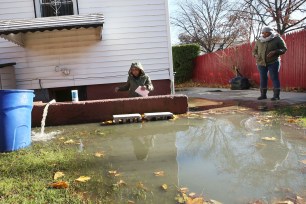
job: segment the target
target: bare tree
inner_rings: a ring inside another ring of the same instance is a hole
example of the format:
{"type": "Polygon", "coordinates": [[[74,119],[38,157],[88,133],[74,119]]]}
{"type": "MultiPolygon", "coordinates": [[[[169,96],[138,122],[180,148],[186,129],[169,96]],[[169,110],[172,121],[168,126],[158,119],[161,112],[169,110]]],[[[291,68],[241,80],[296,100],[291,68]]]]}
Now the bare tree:
{"type": "Polygon", "coordinates": [[[244,17],[249,18],[252,22],[252,30],[256,32],[254,37],[256,37],[261,33],[258,33],[262,26],[271,25],[276,26],[277,32],[283,34],[296,30],[303,28],[306,28],[306,15],[304,14],[306,11],[306,0],[244,0],[244,6],[240,13],[245,13],[244,17]]]}
{"type": "Polygon", "coordinates": [[[241,18],[237,14],[238,11],[234,11],[232,2],[228,0],[183,0],[178,3],[178,10],[174,17],[171,19],[171,23],[183,32],[178,36],[181,43],[196,43],[200,45],[203,52],[212,52],[216,50],[227,48],[237,41],[244,41],[249,38],[248,33],[248,24],[243,21],[245,20],[241,18]]]}

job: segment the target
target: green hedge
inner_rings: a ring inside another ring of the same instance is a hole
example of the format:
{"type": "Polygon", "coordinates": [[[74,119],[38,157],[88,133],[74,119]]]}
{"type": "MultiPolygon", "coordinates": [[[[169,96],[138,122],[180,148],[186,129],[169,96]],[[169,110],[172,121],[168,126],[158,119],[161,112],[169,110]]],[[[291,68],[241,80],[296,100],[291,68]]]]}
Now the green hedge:
{"type": "Polygon", "coordinates": [[[182,45],[174,46],[172,47],[173,59],[173,63],[175,75],[175,82],[178,83],[182,83],[191,79],[194,65],[193,60],[199,55],[200,51],[200,46],[196,44],[188,44],[186,45],[182,45]]]}

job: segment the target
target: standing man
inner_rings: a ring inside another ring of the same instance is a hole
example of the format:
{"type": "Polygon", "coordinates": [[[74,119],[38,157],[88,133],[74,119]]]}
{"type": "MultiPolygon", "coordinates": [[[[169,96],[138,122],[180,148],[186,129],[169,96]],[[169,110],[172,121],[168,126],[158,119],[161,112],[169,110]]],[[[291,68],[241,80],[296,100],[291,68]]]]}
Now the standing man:
{"type": "Polygon", "coordinates": [[[273,28],[267,26],[262,29],[262,35],[256,42],[253,52],[254,57],[255,55],[257,67],[259,71],[260,75],[260,89],[261,95],[256,99],[260,100],[267,99],[268,73],[269,72],[270,77],[273,83],[273,98],[272,96],[271,101],[280,100],[280,89],[279,72],[281,63],[280,62],[280,55],[284,54],[287,50],[286,44],[279,34],[275,32],[273,28]]]}

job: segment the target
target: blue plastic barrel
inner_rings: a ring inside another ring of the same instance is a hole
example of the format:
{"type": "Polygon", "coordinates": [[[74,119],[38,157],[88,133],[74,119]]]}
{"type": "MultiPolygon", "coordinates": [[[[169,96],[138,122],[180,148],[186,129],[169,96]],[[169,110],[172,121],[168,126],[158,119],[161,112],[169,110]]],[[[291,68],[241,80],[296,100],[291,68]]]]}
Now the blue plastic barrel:
{"type": "Polygon", "coordinates": [[[34,95],[33,90],[0,90],[0,152],[6,152],[13,151],[29,146],[31,143],[31,114],[33,107],[33,101],[34,95]]]}

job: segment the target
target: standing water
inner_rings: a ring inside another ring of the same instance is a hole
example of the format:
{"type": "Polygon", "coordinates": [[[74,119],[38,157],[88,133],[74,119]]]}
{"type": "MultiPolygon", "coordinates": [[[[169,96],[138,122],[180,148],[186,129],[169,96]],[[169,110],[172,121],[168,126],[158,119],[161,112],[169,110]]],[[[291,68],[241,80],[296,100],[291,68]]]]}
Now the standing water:
{"type": "Polygon", "coordinates": [[[305,199],[306,195],[306,166],[302,161],[306,161],[306,151],[305,130],[298,130],[282,124],[271,116],[245,113],[240,111],[235,111],[226,113],[196,114],[169,121],[159,121],[142,123],[101,126],[97,124],[91,124],[70,126],[48,127],[48,132],[60,129],[63,133],[58,136],[70,140],[80,141],[82,145],[81,149],[75,148],[82,154],[93,155],[98,152],[102,152],[105,156],[97,162],[90,173],[94,184],[95,174],[99,174],[106,163],[111,170],[116,170],[120,175],[117,179],[127,184],[119,198],[123,204],[128,198],[127,189],[136,194],[134,187],[140,184],[146,191],[146,196],[141,196],[137,190],[137,194],[142,200],[136,203],[176,203],[177,189],[185,187],[189,190],[187,194],[193,192],[197,195],[201,195],[207,200],[216,200],[224,204],[240,204],[255,203],[256,200],[260,200],[264,203],[273,203],[289,197],[299,196],[305,199]],[[167,184],[167,191],[161,190],[163,184],[167,184]],[[161,176],[156,176],[153,172],[163,172],[161,176]]]}

